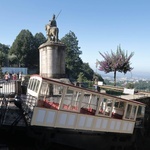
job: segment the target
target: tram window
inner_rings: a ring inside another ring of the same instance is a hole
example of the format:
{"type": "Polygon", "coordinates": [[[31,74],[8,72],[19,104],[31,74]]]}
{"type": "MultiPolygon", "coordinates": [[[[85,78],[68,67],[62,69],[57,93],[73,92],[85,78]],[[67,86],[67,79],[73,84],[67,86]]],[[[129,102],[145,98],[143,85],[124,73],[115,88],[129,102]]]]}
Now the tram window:
{"type": "Polygon", "coordinates": [[[121,101],[116,101],[114,105],[114,107],[119,108],[124,108],[125,103],[121,101]]]}
{"type": "Polygon", "coordinates": [[[107,115],[105,116],[110,116],[112,108],[113,100],[104,98],[102,102],[100,104],[99,110],[98,114],[107,115]]]}
{"type": "Polygon", "coordinates": [[[85,108],[90,111],[90,110],[94,112],[96,112],[97,107],[98,105],[98,101],[100,97],[99,95],[92,94],[88,94],[87,96],[87,93],[84,97],[84,99],[82,101],[81,108],[85,108]]]}
{"type": "Polygon", "coordinates": [[[68,88],[67,87],[67,92],[65,93],[69,94],[73,94],[73,90],[68,88]]]}
{"type": "Polygon", "coordinates": [[[33,85],[34,83],[34,79],[32,79],[31,82],[30,89],[32,90],[33,85]]]}
{"type": "Polygon", "coordinates": [[[62,103],[62,109],[65,109],[73,111],[78,111],[79,107],[79,102],[81,98],[81,92],[77,91],[73,89],[69,88],[70,89],[67,89],[65,96],[62,103]]]}
{"type": "Polygon", "coordinates": [[[136,112],[137,106],[133,106],[132,109],[130,116],[130,119],[134,119],[135,118],[135,114],[136,112]]]}
{"type": "Polygon", "coordinates": [[[33,83],[31,89],[31,90],[35,91],[34,90],[36,86],[36,79],[33,79],[33,83]]]}
{"type": "Polygon", "coordinates": [[[31,78],[29,81],[28,87],[30,90],[31,82],[31,78]]]}
{"type": "Polygon", "coordinates": [[[137,117],[144,117],[145,111],[145,107],[141,106],[138,107],[137,117]]]}
{"type": "Polygon", "coordinates": [[[39,87],[40,81],[38,80],[36,80],[35,92],[37,92],[39,87]]]}
{"type": "Polygon", "coordinates": [[[100,96],[96,95],[92,95],[92,97],[90,105],[92,108],[93,109],[95,109],[96,111],[98,104],[98,102],[100,98],[100,96]]]}
{"type": "Polygon", "coordinates": [[[125,118],[128,119],[134,120],[137,107],[137,106],[129,104],[128,104],[126,113],[125,118]]]}
{"type": "Polygon", "coordinates": [[[33,81],[33,79],[30,79],[29,85],[29,89],[32,89],[33,81]]]}
{"type": "Polygon", "coordinates": [[[119,106],[119,102],[115,102],[114,106],[118,108],[119,106]]]}
{"type": "Polygon", "coordinates": [[[119,108],[124,108],[124,104],[126,104],[124,102],[120,102],[119,108]]]}
{"type": "Polygon", "coordinates": [[[112,103],[113,105],[112,100],[109,99],[107,103],[107,108],[106,106],[105,114],[109,116],[112,109],[112,103]]]}
{"type": "Polygon", "coordinates": [[[33,92],[33,88],[35,83],[34,80],[36,79],[32,79],[31,91],[32,90],[33,92]]]}
{"type": "Polygon", "coordinates": [[[100,96],[98,95],[96,95],[92,93],[86,94],[88,93],[85,94],[84,92],[84,98],[82,100],[80,112],[85,114],[94,115],[95,115],[97,109],[99,98],[100,100],[100,96]]]}
{"type": "Polygon", "coordinates": [[[132,105],[128,104],[126,114],[125,118],[128,119],[130,118],[130,116],[132,105]]]}
{"type": "Polygon", "coordinates": [[[34,83],[34,79],[32,79],[31,82],[30,89],[32,90],[33,85],[34,83]]]}
{"type": "Polygon", "coordinates": [[[48,85],[46,82],[43,82],[41,87],[40,91],[39,95],[40,93],[40,96],[45,96],[46,94],[46,97],[49,92],[48,85]]]}
{"type": "Polygon", "coordinates": [[[99,96],[93,94],[92,93],[89,97],[88,101],[84,102],[87,103],[87,106],[92,109],[95,109],[96,110],[98,102],[99,96]]]}
{"type": "Polygon", "coordinates": [[[64,87],[60,85],[53,85],[53,94],[56,95],[62,94],[63,90],[64,87]]]}

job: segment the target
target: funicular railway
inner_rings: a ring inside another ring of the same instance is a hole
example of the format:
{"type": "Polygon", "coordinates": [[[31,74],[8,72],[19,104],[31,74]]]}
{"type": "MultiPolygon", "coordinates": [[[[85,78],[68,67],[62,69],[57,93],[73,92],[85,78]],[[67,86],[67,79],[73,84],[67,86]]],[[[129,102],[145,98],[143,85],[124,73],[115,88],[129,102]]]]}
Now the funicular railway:
{"type": "Polygon", "coordinates": [[[53,145],[49,143],[55,143],[55,145],[65,145],[69,146],[73,148],[84,149],[92,149],[90,148],[99,149],[127,149],[131,148],[135,144],[135,140],[134,133],[136,129],[143,128],[145,109],[146,105],[141,102],[116,96],[112,96],[108,94],[104,93],[97,92],[89,90],[69,84],[63,83],[57,80],[45,78],[38,75],[32,75],[29,81],[26,95],[22,95],[19,97],[15,97],[15,99],[1,99],[1,128],[8,127],[12,127],[8,129],[16,129],[23,128],[28,134],[36,139],[38,137],[40,140],[35,144],[37,149],[47,149],[53,145]],[[123,143],[122,141],[119,139],[123,139],[123,143]],[[119,142],[113,142],[120,140],[119,142]]]}

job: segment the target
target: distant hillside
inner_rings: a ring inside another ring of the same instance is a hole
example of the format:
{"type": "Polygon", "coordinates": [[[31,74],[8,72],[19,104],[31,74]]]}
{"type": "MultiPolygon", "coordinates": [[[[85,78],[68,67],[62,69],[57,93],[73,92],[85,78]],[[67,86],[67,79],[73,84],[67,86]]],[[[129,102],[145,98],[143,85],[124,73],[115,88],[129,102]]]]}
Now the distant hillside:
{"type": "MultiPolygon", "coordinates": [[[[132,73],[129,72],[126,74],[125,75],[122,73],[117,72],[117,78],[126,78],[124,77],[129,78],[132,79],[130,78],[139,79],[145,79],[150,80],[150,72],[146,72],[134,71],[130,72],[132,73]]],[[[107,74],[101,71],[102,72],[99,71],[98,73],[104,78],[113,78],[113,73],[109,73],[107,74]]]]}

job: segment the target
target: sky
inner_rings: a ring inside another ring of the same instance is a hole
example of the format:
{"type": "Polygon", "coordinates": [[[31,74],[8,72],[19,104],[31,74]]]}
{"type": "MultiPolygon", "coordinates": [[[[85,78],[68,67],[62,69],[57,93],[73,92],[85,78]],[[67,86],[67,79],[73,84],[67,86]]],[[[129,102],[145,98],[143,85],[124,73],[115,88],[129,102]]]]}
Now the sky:
{"type": "Polygon", "coordinates": [[[150,0],[0,0],[0,43],[11,46],[21,30],[26,29],[30,31],[34,35],[41,32],[46,36],[45,25],[49,23],[52,18],[53,14],[55,14],[57,18],[57,26],[59,29],[59,40],[71,31],[74,32],[79,42],[78,45],[83,54],[80,56],[84,63],[88,63],[93,70],[100,73],[96,67],[96,60],[102,61],[103,59],[98,52],[104,53],[107,52],[116,51],[118,45],[120,45],[122,50],[123,50],[129,54],[134,51],[134,55],[130,61],[133,68],[132,74],[139,72],[142,74],[150,74],[150,10],[149,8],[150,4],[150,0]]]}

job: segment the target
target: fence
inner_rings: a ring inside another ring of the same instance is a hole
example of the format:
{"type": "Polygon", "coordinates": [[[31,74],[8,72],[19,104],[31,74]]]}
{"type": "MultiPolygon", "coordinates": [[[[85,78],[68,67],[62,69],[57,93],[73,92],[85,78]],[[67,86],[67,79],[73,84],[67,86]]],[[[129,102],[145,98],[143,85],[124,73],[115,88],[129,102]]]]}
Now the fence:
{"type": "Polygon", "coordinates": [[[21,89],[21,81],[17,80],[11,80],[7,82],[3,80],[1,80],[0,83],[0,93],[3,94],[11,94],[9,93],[21,94],[22,90],[21,89]]]}

